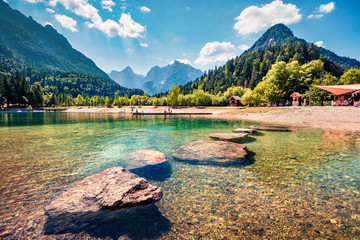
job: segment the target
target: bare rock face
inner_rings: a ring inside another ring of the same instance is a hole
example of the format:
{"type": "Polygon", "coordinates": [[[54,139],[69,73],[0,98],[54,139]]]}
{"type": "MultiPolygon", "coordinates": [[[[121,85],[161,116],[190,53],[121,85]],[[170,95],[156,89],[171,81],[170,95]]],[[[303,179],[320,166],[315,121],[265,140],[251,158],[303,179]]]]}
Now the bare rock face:
{"type": "Polygon", "coordinates": [[[204,164],[229,165],[239,163],[243,163],[247,154],[246,150],[244,145],[236,143],[221,141],[196,141],[185,145],[176,150],[172,153],[175,159],[183,161],[187,161],[191,163],[204,164]]]}
{"type": "Polygon", "coordinates": [[[248,135],[247,133],[211,133],[210,132],[209,137],[220,140],[225,141],[237,141],[245,139],[248,135]]]}
{"type": "Polygon", "coordinates": [[[234,129],[233,132],[237,133],[241,133],[254,134],[256,131],[256,129],[244,128],[236,128],[238,129],[234,129]]]}
{"type": "Polygon", "coordinates": [[[95,212],[104,209],[119,209],[132,207],[140,205],[144,205],[152,203],[162,198],[162,191],[157,187],[150,184],[147,180],[127,171],[120,167],[114,167],[86,178],[78,184],[70,189],[55,200],[45,207],[45,211],[48,216],[52,217],[67,213],[90,212],[95,212]]]}
{"type": "Polygon", "coordinates": [[[154,150],[146,149],[144,150],[140,150],[133,152],[125,157],[124,160],[128,163],[126,169],[129,170],[140,168],[148,166],[160,164],[166,161],[165,155],[162,153],[154,150]]]}

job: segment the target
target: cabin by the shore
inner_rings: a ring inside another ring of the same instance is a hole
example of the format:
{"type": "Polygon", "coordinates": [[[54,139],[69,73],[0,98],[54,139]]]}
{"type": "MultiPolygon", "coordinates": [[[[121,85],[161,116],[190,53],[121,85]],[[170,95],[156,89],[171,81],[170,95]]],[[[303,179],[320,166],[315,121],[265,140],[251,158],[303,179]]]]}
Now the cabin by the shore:
{"type": "Polygon", "coordinates": [[[238,96],[232,96],[228,99],[229,101],[230,106],[234,107],[239,106],[241,106],[241,101],[240,103],[241,98],[238,96]]]}

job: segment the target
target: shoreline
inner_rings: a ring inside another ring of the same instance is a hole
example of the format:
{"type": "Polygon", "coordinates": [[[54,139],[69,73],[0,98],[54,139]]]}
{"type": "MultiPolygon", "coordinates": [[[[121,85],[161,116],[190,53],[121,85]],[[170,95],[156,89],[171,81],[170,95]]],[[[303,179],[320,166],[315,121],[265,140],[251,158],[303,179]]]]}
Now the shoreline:
{"type": "MultiPolygon", "coordinates": [[[[355,132],[360,132],[360,108],[356,107],[312,106],[308,107],[248,107],[244,108],[240,107],[191,107],[171,108],[172,113],[176,116],[178,114],[183,114],[190,113],[192,117],[196,117],[231,120],[243,120],[266,124],[274,124],[292,127],[301,127],[320,128],[328,130],[348,131],[355,132]],[[201,115],[192,115],[200,112],[201,115]]],[[[72,107],[60,112],[71,113],[124,113],[131,114],[131,107],[127,106],[121,108],[115,107],[108,108],[104,107],[72,107]]],[[[135,113],[136,109],[140,113],[154,113],[159,116],[170,108],[161,106],[157,107],[151,106],[142,106],[140,107],[133,107],[135,113]]],[[[26,109],[14,109],[11,111],[0,111],[3,112],[27,112],[26,109]]]]}

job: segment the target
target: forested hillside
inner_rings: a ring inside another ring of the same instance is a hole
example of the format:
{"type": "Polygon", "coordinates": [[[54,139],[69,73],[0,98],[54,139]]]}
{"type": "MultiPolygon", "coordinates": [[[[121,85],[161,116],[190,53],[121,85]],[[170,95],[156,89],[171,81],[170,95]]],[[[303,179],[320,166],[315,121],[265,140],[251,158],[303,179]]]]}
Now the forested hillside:
{"type": "Polygon", "coordinates": [[[107,74],[97,67],[93,61],[81,53],[73,48],[64,36],[58,33],[55,29],[48,25],[44,27],[35,21],[31,17],[27,17],[18,11],[11,9],[7,3],[0,1],[0,47],[1,71],[4,71],[4,66],[6,71],[13,74],[18,70],[21,75],[25,75],[23,71],[28,67],[33,67],[42,69],[48,71],[59,71],[85,73],[106,78],[108,78],[107,74]],[[20,63],[16,66],[9,66],[5,64],[10,60],[20,63]]]}
{"type": "Polygon", "coordinates": [[[240,56],[230,60],[223,66],[210,70],[196,80],[185,85],[180,88],[180,92],[184,94],[190,93],[195,89],[202,89],[207,92],[215,94],[226,91],[230,86],[240,86],[253,89],[267,74],[273,64],[282,61],[286,63],[297,61],[300,65],[319,59],[324,63],[324,70],[334,76],[339,77],[346,71],[351,68],[360,68],[360,62],[354,59],[344,57],[340,57],[328,50],[320,48],[313,44],[309,44],[304,40],[295,37],[289,28],[282,24],[277,24],[266,31],[252,47],[240,56]]]}

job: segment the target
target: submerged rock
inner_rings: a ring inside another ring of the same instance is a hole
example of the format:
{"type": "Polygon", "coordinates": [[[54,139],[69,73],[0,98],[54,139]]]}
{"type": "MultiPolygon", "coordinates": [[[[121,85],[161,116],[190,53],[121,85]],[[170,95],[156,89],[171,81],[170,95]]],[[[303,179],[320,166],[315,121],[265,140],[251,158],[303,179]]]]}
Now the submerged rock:
{"type": "Polygon", "coordinates": [[[175,159],[183,161],[187,161],[192,163],[203,164],[212,164],[227,165],[245,162],[245,157],[247,153],[244,145],[236,143],[221,141],[196,141],[185,145],[176,150],[172,153],[175,159]]]}
{"type": "Polygon", "coordinates": [[[133,152],[125,157],[123,161],[127,162],[127,166],[126,169],[129,170],[146,167],[146,166],[151,165],[155,165],[160,164],[166,161],[165,155],[162,153],[158,151],[147,149],[143,150],[140,150],[133,152]]]}
{"type": "Polygon", "coordinates": [[[135,174],[150,180],[163,181],[170,177],[172,172],[171,166],[163,153],[153,150],[145,149],[147,150],[139,150],[132,153],[126,156],[123,160],[127,165],[126,169],[135,174]]]}
{"type": "Polygon", "coordinates": [[[233,132],[238,133],[245,133],[252,134],[256,132],[256,127],[255,129],[245,128],[236,128],[238,129],[234,129],[233,132]]]}
{"type": "Polygon", "coordinates": [[[210,132],[209,137],[214,138],[219,140],[228,141],[236,141],[244,139],[249,135],[246,133],[211,133],[210,132]]]}
{"type": "Polygon", "coordinates": [[[147,180],[127,171],[120,167],[114,167],[86,178],[78,184],[70,189],[45,207],[46,214],[51,217],[66,213],[87,212],[95,212],[104,209],[117,210],[115,209],[127,208],[136,206],[149,204],[161,199],[162,195],[162,191],[157,187],[150,184],[147,180]]]}

